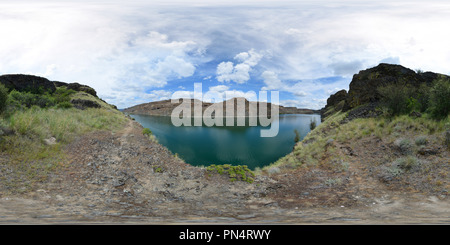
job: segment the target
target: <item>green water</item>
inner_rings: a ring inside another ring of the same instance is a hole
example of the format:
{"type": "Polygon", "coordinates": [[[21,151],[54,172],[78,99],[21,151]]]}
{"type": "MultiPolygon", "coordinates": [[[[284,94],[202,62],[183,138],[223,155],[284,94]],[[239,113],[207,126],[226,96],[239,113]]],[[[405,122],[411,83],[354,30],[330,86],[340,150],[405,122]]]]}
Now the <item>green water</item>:
{"type": "Polygon", "coordinates": [[[295,136],[294,129],[296,129],[300,134],[302,140],[310,130],[310,121],[315,120],[317,124],[320,124],[320,115],[292,114],[288,115],[280,115],[279,120],[279,131],[277,136],[273,137],[260,137],[260,133],[261,129],[270,129],[270,124],[268,127],[256,126],[234,126],[212,127],[202,126],[198,127],[192,126],[187,127],[183,126],[177,127],[173,126],[170,117],[160,116],[134,115],[130,115],[145,128],[149,128],[157,138],[159,143],[167,147],[172,153],[176,153],[186,162],[195,166],[207,166],[213,164],[247,165],[251,169],[268,165],[291,152],[295,143],[295,136]]]}

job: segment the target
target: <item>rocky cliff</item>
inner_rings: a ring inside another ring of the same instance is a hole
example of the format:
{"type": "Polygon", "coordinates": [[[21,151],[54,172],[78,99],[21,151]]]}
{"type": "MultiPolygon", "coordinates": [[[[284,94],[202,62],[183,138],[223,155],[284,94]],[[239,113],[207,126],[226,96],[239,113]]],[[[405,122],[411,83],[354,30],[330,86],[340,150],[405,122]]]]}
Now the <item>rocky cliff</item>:
{"type": "Polygon", "coordinates": [[[321,109],[322,119],[323,119],[337,111],[352,111],[351,114],[357,114],[361,117],[372,116],[375,114],[375,109],[381,98],[377,88],[391,84],[401,83],[405,85],[409,85],[414,87],[418,87],[423,84],[431,85],[431,83],[440,76],[450,78],[449,76],[432,72],[416,72],[400,65],[396,65],[381,63],[378,66],[361,71],[353,76],[349,86],[349,91],[342,90],[330,96],[325,107],[321,109]],[[357,110],[351,110],[357,107],[359,108],[357,110]]]}
{"type": "Polygon", "coordinates": [[[345,103],[343,107],[344,112],[361,105],[373,102],[378,102],[381,97],[377,90],[378,87],[401,82],[407,85],[418,87],[423,83],[430,85],[439,75],[446,76],[446,75],[430,72],[417,72],[399,65],[386,64],[382,63],[375,67],[361,71],[357,74],[354,75],[349,87],[348,95],[345,100],[345,103]]]}
{"type": "Polygon", "coordinates": [[[85,92],[97,97],[96,91],[92,88],[86,85],[82,85],[78,83],[68,83],[57,81],[51,81],[46,78],[33,75],[15,74],[0,75],[0,83],[4,85],[9,91],[16,90],[20,92],[24,92],[39,93],[47,92],[51,93],[55,92],[57,87],[65,86],[69,89],[76,91],[80,91],[85,92]]]}

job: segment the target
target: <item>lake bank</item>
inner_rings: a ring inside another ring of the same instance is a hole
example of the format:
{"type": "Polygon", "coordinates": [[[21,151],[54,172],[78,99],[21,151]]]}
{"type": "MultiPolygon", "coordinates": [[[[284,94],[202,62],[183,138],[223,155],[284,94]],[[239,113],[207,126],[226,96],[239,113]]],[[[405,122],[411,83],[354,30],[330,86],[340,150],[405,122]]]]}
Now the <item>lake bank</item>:
{"type": "Polygon", "coordinates": [[[261,168],[276,161],[280,158],[291,152],[295,144],[296,135],[295,130],[300,134],[297,141],[303,139],[310,130],[310,123],[313,121],[320,125],[320,115],[312,114],[288,114],[280,115],[278,119],[278,134],[274,137],[261,137],[260,131],[272,127],[270,126],[264,127],[260,125],[254,126],[249,126],[247,117],[245,126],[216,126],[208,127],[204,125],[199,127],[191,126],[192,127],[184,126],[177,127],[172,124],[170,117],[164,116],[132,115],[131,116],[145,128],[149,128],[153,133],[159,142],[188,163],[195,166],[208,166],[212,164],[223,165],[221,164],[242,165],[246,165],[251,169],[261,168]]]}

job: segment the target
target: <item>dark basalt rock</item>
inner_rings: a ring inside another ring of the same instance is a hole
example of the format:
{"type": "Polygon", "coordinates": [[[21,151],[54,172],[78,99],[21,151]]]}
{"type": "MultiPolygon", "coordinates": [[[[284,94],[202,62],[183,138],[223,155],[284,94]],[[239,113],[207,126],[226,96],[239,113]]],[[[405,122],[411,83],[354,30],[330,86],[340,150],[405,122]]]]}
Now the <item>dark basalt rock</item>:
{"type": "Polygon", "coordinates": [[[9,91],[16,90],[20,92],[29,92],[37,94],[42,94],[46,92],[55,93],[56,87],[54,83],[45,78],[37,76],[32,75],[14,74],[4,75],[0,76],[0,81],[9,91]]]}
{"type": "Polygon", "coordinates": [[[421,84],[425,83],[429,85],[441,74],[430,72],[417,72],[399,65],[386,64],[382,63],[375,67],[361,71],[353,76],[353,78],[349,86],[349,90],[343,107],[343,111],[347,111],[363,104],[377,102],[381,99],[381,95],[377,91],[378,87],[384,86],[401,82],[418,88],[421,84]]]}
{"type": "Polygon", "coordinates": [[[95,90],[92,88],[86,85],[84,85],[77,83],[68,83],[57,81],[53,81],[54,85],[57,87],[65,86],[68,88],[66,89],[71,89],[75,91],[78,91],[85,92],[92,95],[96,97],[98,97],[95,90]]]}
{"type": "Polygon", "coordinates": [[[327,103],[325,107],[324,108],[320,110],[321,118],[322,122],[328,116],[335,113],[336,112],[342,110],[343,107],[348,94],[346,90],[341,90],[332,95],[327,99],[327,103]]]}
{"type": "Polygon", "coordinates": [[[72,103],[75,108],[83,110],[87,108],[99,108],[101,107],[97,102],[90,100],[76,99],[74,99],[70,101],[72,103]]]}

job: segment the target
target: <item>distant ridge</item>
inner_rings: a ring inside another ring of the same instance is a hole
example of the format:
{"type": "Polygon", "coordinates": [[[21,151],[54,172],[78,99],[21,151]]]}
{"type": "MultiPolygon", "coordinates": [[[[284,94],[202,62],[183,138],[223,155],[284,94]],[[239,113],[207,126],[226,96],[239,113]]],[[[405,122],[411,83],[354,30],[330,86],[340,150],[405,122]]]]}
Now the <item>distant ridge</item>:
{"type": "MultiPolygon", "coordinates": [[[[190,101],[191,108],[191,112],[194,113],[194,105],[195,101],[200,102],[202,109],[202,113],[208,108],[213,105],[222,104],[225,112],[226,101],[222,102],[214,103],[205,102],[193,99],[179,99],[179,103],[171,103],[171,99],[147,103],[136,105],[125,109],[122,111],[131,114],[151,115],[166,116],[170,116],[175,108],[181,105],[186,100],[190,101]]],[[[266,106],[268,115],[270,115],[271,109],[272,104],[265,102],[257,102],[249,101],[242,97],[237,98],[233,98],[229,100],[233,101],[234,107],[234,115],[238,115],[236,110],[238,103],[245,103],[245,115],[248,116],[250,106],[255,104],[258,109],[262,106],[266,106]]],[[[279,114],[314,114],[319,113],[319,111],[308,109],[301,109],[294,107],[290,107],[278,106],[279,114]]]]}

